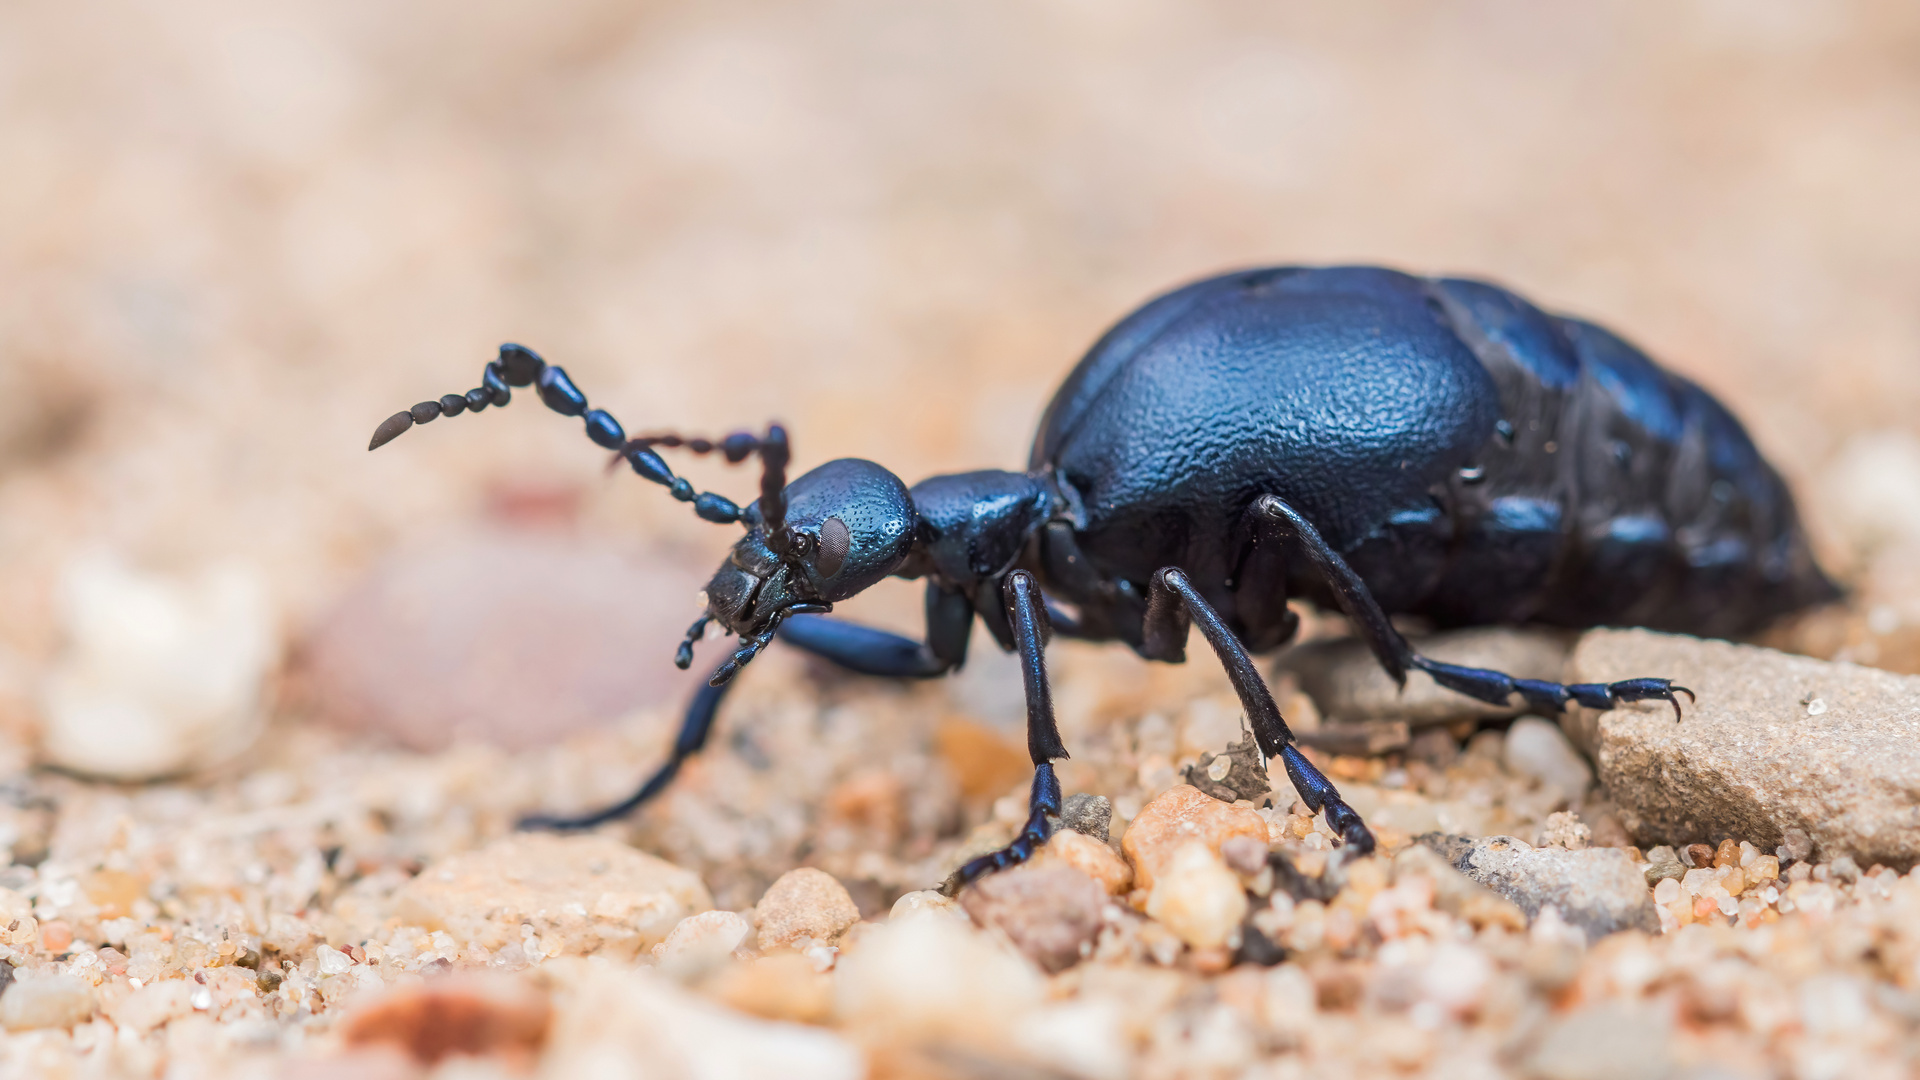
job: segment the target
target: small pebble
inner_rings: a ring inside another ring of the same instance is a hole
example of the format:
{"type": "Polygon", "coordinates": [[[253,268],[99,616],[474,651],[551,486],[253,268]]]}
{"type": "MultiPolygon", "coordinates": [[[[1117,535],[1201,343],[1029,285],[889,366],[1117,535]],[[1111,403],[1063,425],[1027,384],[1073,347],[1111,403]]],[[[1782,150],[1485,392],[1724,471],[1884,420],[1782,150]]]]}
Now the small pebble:
{"type": "Polygon", "coordinates": [[[964,922],[969,919],[957,900],[937,890],[922,890],[904,894],[895,902],[889,913],[889,921],[925,917],[955,918],[964,922]]]}
{"type": "Polygon", "coordinates": [[[223,762],[247,749],[262,727],[261,690],[280,649],[266,587],[254,570],[238,565],[213,566],[191,576],[168,576],[136,570],[109,554],[76,556],[59,582],[59,603],[68,645],[47,677],[42,696],[42,753],[49,763],[85,774],[123,780],[147,780],[223,762]]]}
{"type": "Polygon", "coordinates": [[[831,944],[845,931],[859,921],[859,910],[848,891],[832,876],[816,868],[802,867],[783,874],[768,890],[755,907],[759,949],[763,950],[803,948],[810,944],[831,944]]]}
{"type": "Polygon", "coordinates": [[[737,913],[723,910],[712,910],[683,918],[659,945],[654,946],[653,954],[660,965],[678,973],[687,973],[703,971],[726,961],[745,939],[751,930],[747,920],[737,913]]]}
{"type": "MultiPolygon", "coordinates": [[[[748,963],[725,966],[700,985],[703,992],[739,1011],[766,1019],[815,1024],[825,1023],[831,1016],[833,1004],[833,977],[819,970],[811,959],[798,953],[786,952],[758,958],[748,963]]],[[[933,891],[928,892],[953,905],[952,913],[962,924],[968,921],[956,902],[933,891]]]]}
{"type": "Polygon", "coordinates": [[[978,925],[999,930],[1026,955],[1047,972],[1059,972],[1077,963],[1100,928],[1108,892],[1090,876],[1071,866],[1057,863],[1049,865],[1027,865],[987,876],[960,894],[961,904],[978,925]]]}
{"type": "Polygon", "coordinates": [[[1198,841],[1216,856],[1224,841],[1234,836],[1248,836],[1265,844],[1267,837],[1267,824],[1254,809],[1222,802],[1189,785],[1175,785],[1142,808],[1122,837],[1122,849],[1134,870],[1136,888],[1151,891],[1158,875],[1187,843],[1198,841]]]}
{"type": "Polygon", "coordinates": [[[1110,895],[1122,895],[1133,884],[1133,869],[1105,843],[1088,834],[1072,831],[1061,831],[1054,834],[1035,856],[1033,863],[1039,865],[1056,862],[1070,866],[1095,880],[1110,895]]]}
{"type": "Polygon", "coordinates": [[[193,1012],[192,995],[197,986],[187,980],[169,979],[141,987],[112,1005],[108,1012],[117,1027],[138,1032],[146,1032],[193,1012]]]}
{"type": "Polygon", "coordinates": [[[45,1028],[70,1028],[91,1018],[95,1008],[93,988],[84,980],[68,975],[41,975],[34,978],[15,980],[0,997],[0,1026],[14,1032],[45,1028]]]}
{"type": "Polygon", "coordinates": [[[945,919],[914,919],[879,926],[836,967],[836,1014],[846,1026],[874,1044],[908,1044],[947,1039],[960,1046],[986,1046],[1007,1033],[1043,999],[1042,976],[1031,964],[972,925],[945,919]]]}
{"type": "Polygon", "coordinates": [[[1580,803],[1593,783],[1593,770],[1557,724],[1534,717],[1521,717],[1508,728],[1503,751],[1504,763],[1509,771],[1531,778],[1556,791],[1568,802],[1576,805],[1580,803]]]}
{"type": "Polygon", "coordinates": [[[62,920],[52,920],[41,925],[41,937],[42,945],[47,952],[56,955],[64,954],[73,946],[74,936],[70,925],[62,920]]]}
{"type": "Polygon", "coordinates": [[[1580,821],[1577,815],[1571,812],[1557,812],[1548,815],[1538,839],[1539,846],[1556,846],[1578,851],[1591,846],[1592,829],[1580,821]]]}
{"type": "Polygon", "coordinates": [[[1082,793],[1076,793],[1065,798],[1059,823],[1062,828],[1089,836],[1103,843],[1108,842],[1112,811],[1111,801],[1105,796],[1082,793]]]}
{"type": "Polygon", "coordinates": [[[1238,931],[1249,910],[1249,902],[1239,877],[1226,865],[1217,852],[1202,842],[1190,841],[1175,853],[1153,885],[1146,906],[1146,912],[1194,949],[1229,948],[1238,944],[1238,931]]]}

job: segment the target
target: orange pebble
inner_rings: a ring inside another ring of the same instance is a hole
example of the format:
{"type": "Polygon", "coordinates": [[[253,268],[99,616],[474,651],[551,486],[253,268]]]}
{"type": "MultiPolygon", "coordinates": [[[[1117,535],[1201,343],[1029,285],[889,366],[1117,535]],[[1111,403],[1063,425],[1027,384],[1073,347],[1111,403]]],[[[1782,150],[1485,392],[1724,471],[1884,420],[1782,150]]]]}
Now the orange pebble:
{"type": "Polygon", "coordinates": [[[56,955],[66,952],[73,944],[74,937],[71,927],[64,920],[53,920],[42,925],[42,944],[47,951],[56,955]]]}

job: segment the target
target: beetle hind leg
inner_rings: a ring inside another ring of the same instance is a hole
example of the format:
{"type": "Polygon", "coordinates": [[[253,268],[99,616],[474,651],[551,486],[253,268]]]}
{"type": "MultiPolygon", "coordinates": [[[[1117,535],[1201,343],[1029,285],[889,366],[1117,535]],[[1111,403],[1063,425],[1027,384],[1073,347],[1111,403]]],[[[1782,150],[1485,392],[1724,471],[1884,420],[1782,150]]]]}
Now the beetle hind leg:
{"type": "Polygon", "coordinates": [[[1269,495],[1256,500],[1253,511],[1294,536],[1332,588],[1343,610],[1390,676],[1403,685],[1407,668],[1424,671],[1443,687],[1492,704],[1508,707],[1516,693],[1531,707],[1562,713],[1571,702],[1606,711],[1628,702],[1655,700],[1671,703],[1678,721],[1682,714],[1677,695],[1683,693],[1693,700],[1693,691],[1662,678],[1638,678],[1609,683],[1564,684],[1513,677],[1501,672],[1444,663],[1417,654],[1393,626],[1361,578],[1325,540],[1311,522],[1279,498],[1269,495]]]}

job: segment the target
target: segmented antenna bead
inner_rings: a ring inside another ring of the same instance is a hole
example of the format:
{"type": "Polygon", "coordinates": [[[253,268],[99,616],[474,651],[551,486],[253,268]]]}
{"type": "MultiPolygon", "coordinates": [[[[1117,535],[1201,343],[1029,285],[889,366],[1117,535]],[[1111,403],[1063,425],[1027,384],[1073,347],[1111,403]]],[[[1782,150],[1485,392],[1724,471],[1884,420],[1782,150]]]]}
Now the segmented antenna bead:
{"type": "Polygon", "coordinates": [[[644,478],[664,486],[671,486],[675,480],[673,473],[662,458],[653,450],[644,446],[628,446],[624,455],[634,471],[644,478]]]}
{"type": "Polygon", "coordinates": [[[508,342],[500,347],[497,363],[501,366],[504,379],[508,385],[522,387],[532,384],[540,375],[546,364],[539,355],[527,347],[508,342]]]}
{"type": "Polygon", "coordinates": [[[492,403],[492,392],[484,387],[478,387],[468,391],[464,396],[468,409],[476,413],[483,410],[492,403]]]}
{"type": "Polygon", "coordinates": [[[584,394],[576,388],[564,370],[557,366],[549,366],[540,372],[537,382],[538,393],[544,404],[554,411],[564,415],[579,416],[587,410],[587,400],[584,394]]]}
{"type": "Polygon", "coordinates": [[[620,450],[625,442],[625,436],[623,428],[613,416],[604,409],[595,409],[586,413],[584,420],[589,438],[596,444],[608,449],[620,450]]]}
{"type": "Polygon", "coordinates": [[[696,492],[691,483],[684,478],[676,477],[670,483],[670,493],[677,501],[690,502],[696,497],[696,492]]]}
{"type": "Polygon", "coordinates": [[[464,396],[456,394],[449,394],[441,397],[439,403],[442,413],[448,416],[456,416],[467,410],[468,403],[464,396]]]}
{"type": "Polygon", "coordinates": [[[441,407],[439,401],[425,401],[416,404],[409,411],[414,423],[423,424],[437,418],[441,413],[441,407]]]}
{"type": "Polygon", "coordinates": [[[737,505],[723,496],[710,492],[698,494],[693,501],[695,512],[701,518],[711,522],[725,524],[737,522],[740,517],[740,511],[737,505]]]}
{"type": "Polygon", "coordinates": [[[735,432],[727,436],[720,445],[729,464],[738,464],[753,453],[758,445],[758,441],[751,433],[735,432]]]}
{"type": "Polygon", "coordinates": [[[503,407],[511,401],[511,392],[505,380],[501,366],[497,360],[488,364],[483,375],[483,386],[491,392],[494,405],[503,407]]]}
{"type": "Polygon", "coordinates": [[[374,450],[389,442],[413,426],[414,420],[410,411],[401,411],[389,417],[376,428],[369,445],[369,451],[374,450]]]}

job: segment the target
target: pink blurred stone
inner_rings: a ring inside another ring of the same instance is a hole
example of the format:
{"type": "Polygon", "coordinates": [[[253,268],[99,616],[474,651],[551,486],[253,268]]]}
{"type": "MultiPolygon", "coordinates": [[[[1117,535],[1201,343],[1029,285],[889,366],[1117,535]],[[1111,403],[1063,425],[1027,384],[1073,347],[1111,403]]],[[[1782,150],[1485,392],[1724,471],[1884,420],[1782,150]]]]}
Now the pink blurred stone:
{"type": "Polygon", "coordinates": [[[484,741],[512,749],[542,745],[644,706],[688,698],[705,666],[684,673],[673,666],[673,650],[699,611],[696,597],[708,574],[677,559],[642,557],[556,530],[479,526],[394,552],[349,591],[306,641],[303,670],[322,716],[347,728],[383,733],[410,747],[431,751],[459,741],[484,741]]]}

